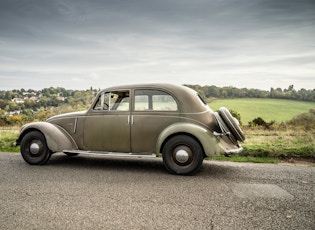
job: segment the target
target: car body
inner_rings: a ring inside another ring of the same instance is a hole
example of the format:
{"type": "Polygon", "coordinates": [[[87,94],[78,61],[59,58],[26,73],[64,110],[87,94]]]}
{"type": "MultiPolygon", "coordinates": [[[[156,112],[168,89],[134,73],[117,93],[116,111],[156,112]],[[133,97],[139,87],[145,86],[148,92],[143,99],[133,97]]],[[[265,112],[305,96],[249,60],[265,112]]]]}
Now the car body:
{"type": "Polygon", "coordinates": [[[100,91],[87,111],[68,113],[54,116],[43,122],[35,122],[24,125],[21,130],[17,143],[21,145],[21,153],[25,161],[30,164],[43,164],[47,162],[53,152],[63,152],[70,156],[81,154],[95,154],[121,156],[148,157],[154,157],[162,153],[164,165],[173,174],[195,174],[202,164],[204,157],[236,153],[243,149],[238,142],[242,142],[245,138],[237,120],[231,114],[228,109],[221,107],[218,112],[214,112],[202,99],[197,92],[185,86],[169,84],[138,84],[112,87],[100,91]]]}

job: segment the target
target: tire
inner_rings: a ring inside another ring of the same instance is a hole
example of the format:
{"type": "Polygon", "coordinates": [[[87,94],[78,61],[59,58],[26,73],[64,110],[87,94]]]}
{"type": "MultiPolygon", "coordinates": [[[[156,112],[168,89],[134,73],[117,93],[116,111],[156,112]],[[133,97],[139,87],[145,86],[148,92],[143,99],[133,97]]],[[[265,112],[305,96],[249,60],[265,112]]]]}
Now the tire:
{"type": "Polygon", "coordinates": [[[183,135],[179,135],[171,138],[167,142],[164,147],[162,151],[163,157],[163,162],[168,171],[173,174],[188,175],[192,175],[197,172],[200,168],[202,164],[204,157],[203,151],[198,141],[191,137],[183,135]]]}
{"type": "Polygon", "coordinates": [[[245,138],[244,134],[239,125],[239,123],[236,118],[233,117],[228,109],[224,107],[221,107],[219,110],[219,114],[236,139],[242,142],[246,139],[245,138]]]}
{"type": "Polygon", "coordinates": [[[21,142],[21,146],[20,148],[22,157],[28,164],[33,165],[42,165],[46,163],[50,158],[52,152],[48,149],[45,137],[41,132],[37,131],[31,131],[24,136],[21,142]]]}

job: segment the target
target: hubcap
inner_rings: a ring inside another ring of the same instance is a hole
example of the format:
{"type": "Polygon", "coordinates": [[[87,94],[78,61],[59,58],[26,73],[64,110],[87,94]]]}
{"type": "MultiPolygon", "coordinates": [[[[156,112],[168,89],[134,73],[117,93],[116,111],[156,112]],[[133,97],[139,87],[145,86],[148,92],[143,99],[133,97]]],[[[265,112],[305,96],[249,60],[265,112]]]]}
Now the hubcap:
{"type": "Polygon", "coordinates": [[[30,146],[30,150],[31,154],[34,154],[35,155],[39,153],[40,151],[40,145],[39,144],[34,142],[34,144],[33,142],[30,146]]]}
{"type": "Polygon", "coordinates": [[[180,150],[178,150],[175,154],[176,160],[181,163],[184,163],[188,161],[189,159],[189,153],[186,151],[182,149],[180,150]]]}

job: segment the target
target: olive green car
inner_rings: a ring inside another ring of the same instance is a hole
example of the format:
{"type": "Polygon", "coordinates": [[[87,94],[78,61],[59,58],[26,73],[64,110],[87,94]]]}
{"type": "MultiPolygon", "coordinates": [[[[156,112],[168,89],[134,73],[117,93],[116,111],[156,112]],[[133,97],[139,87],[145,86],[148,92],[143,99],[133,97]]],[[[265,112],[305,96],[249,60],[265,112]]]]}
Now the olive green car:
{"type": "Polygon", "coordinates": [[[36,122],[27,124],[22,127],[17,143],[20,147],[22,156],[27,163],[36,165],[47,163],[52,153],[62,152],[70,156],[81,154],[95,154],[115,156],[154,157],[161,153],[165,167],[172,173],[179,174],[194,174],[201,167],[204,157],[241,152],[242,148],[238,143],[244,141],[245,137],[237,121],[226,108],[220,108],[218,112],[213,112],[195,91],[187,87],[169,84],[143,84],[139,85],[130,85],[108,88],[99,92],[90,108],[86,111],[63,114],[51,117],[45,122],[36,122]]]}

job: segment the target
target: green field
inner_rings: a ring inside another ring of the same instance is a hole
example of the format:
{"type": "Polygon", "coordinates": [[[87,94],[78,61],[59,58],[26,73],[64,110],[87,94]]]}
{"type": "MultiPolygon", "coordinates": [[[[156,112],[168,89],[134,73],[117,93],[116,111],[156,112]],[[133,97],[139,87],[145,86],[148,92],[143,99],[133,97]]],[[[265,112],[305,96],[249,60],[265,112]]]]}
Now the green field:
{"type": "Polygon", "coordinates": [[[274,120],[279,123],[290,120],[297,115],[303,113],[309,112],[310,109],[315,109],[315,102],[305,102],[289,100],[273,99],[263,99],[246,98],[242,99],[218,99],[208,104],[213,110],[217,110],[222,106],[226,107],[231,110],[238,112],[241,116],[241,120],[243,125],[247,125],[249,121],[251,121],[258,117],[262,118],[267,122],[274,120]]]}
{"type": "Polygon", "coordinates": [[[19,147],[17,147],[13,146],[13,144],[16,140],[18,137],[19,131],[19,127],[0,127],[0,152],[17,152],[19,151],[19,147]]]}

